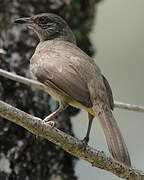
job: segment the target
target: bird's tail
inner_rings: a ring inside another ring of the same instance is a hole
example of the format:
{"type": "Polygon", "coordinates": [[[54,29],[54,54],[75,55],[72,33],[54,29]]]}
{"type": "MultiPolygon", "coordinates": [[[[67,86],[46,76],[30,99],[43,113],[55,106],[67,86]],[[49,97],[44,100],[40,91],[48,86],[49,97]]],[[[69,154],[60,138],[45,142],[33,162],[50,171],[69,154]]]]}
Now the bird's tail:
{"type": "Polygon", "coordinates": [[[120,162],[129,167],[131,167],[131,163],[129,153],[125,144],[124,140],[122,136],[119,128],[115,119],[114,118],[112,113],[110,109],[105,105],[104,104],[103,108],[97,108],[99,107],[95,105],[93,108],[94,112],[95,110],[96,115],[98,118],[103,129],[105,136],[107,142],[108,148],[114,159],[120,162]]]}

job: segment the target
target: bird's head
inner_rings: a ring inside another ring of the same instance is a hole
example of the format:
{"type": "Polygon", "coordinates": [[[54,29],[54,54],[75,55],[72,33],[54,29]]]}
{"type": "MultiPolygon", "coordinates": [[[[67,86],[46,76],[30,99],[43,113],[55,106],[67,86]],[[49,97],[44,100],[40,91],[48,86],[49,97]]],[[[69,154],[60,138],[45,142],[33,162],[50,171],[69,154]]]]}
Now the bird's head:
{"type": "Polygon", "coordinates": [[[24,18],[20,18],[15,20],[14,23],[20,24],[24,24],[25,25],[29,28],[35,31],[37,34],[41,42],[42,41],[56,39],[69,41],[73,43],[77,42],[76,41],[74,36],[71,30],[66,22],[59,16],[55,14],[47,13],[42,13],[44,14],[35,15],[31,17],[24,18]]]}

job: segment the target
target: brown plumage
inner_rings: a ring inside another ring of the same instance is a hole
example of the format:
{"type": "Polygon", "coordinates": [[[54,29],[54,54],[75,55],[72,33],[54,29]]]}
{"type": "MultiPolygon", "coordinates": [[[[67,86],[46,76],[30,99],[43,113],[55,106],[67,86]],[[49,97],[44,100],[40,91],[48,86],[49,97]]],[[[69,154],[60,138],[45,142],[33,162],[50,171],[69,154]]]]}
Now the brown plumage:
{"type": "Polygon", "coordinates": [[[110,153],[111,153],[114,159],[128,166],[132,166],[131,165],[129,154],[126,146],[117,124],[112,114],[111,110],[113,110],[114,105],[112,93],[109,83],[103,75],[98,67],[91,58],[76,46],[76,41],[74,36],[71,30],[65,21],[60,17],[54,14],[45,13],[27,18],[21,18],[16,20],[15,23],[24,24],[36,32],[40,40],[40,42],[36,48],[35,52],[30,61],[30,68],[35,77],[47,87],[47,90],[50,95],[60,102],[60,108],[55,112],[50,115],[43,120],[48,121],[69,105],[80,108],[84,109],[88,112],[89,116],[89,124],[86,136],[84,139],[84,143],[88,143],[90,131],[93,119],[96,116],[99,120],[104,132],[110,153]]]}

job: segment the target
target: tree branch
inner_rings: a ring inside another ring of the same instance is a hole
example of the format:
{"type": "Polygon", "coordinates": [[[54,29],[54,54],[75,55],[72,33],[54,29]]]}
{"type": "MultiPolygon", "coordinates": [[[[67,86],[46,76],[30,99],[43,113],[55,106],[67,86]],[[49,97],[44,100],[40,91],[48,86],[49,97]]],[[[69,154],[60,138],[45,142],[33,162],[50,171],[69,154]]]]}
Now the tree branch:
{"type": "Polygon", "coordinates": [[[128,179],[131,180],[144,180],[144,174],[143,172],[133,168],[129,168],[113,160],[112,158],[108,157],[102,152],[92,148],[89,146],[84,147],[82,142],[76,138],[73,137],[61,131],[54,127],[52,127],[43,123],[42,119],[35,117],[24,112],[10,105],[5,103],[2,101],[0,101],[0,116],[9,120],[23,127],[29,131],[34,134],[45,138],[50,141],[59,146],[69,153],[77,157],[85,160],[92,164],[92,166],[106,170],[122,178],[128,179]]]}
{"type": "Polygon", "coordinates": [[[144,106],[133,105],[131,104],[121,102],[117,101],[114,102],[116,108],[124,109],[127,110],[131,111],[144,112],[144,106]]]}
{"type": "Polygon", "coordinates": [[[45,90],[45,86],[41,83],[37,81],[23,77],[19,75],[17,75],[13,73],[6,71],[2,69],[0,69],[0,76],[2,76],[9,79],[22,83],[26,85],[35,87],[40,89],[45,90]]]}
{"type": "MultiPolygon", "coordinates": [[[[0,76],[2,76],[9,79],[22,83],[26,85],[31,86],[42,89],[42,90],[46,91],[46,86],[39,82],[34,80],[23,77],[10,72],[8,72],[2,69],[0,69],[0,76]]],[[[121,102],[117,101],[114,101],[115,108],[118,108],[127,110],[131,111],[144,112],[144,107],[142,106],[134,105],[121,102]]]]}

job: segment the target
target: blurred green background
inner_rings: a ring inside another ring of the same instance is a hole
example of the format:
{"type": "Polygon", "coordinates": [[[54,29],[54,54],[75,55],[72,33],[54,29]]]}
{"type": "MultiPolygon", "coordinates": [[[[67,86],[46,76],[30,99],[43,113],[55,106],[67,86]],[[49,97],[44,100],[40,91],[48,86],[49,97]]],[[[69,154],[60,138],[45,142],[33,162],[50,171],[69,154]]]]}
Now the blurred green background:
{"type": "MultiPolygon", "coordinates": [[[[144,94],[143,96],[144,88],[144,19],[143,21],[144,13],[144,0],[106,0],[99,3],[96,22],[94,26],[93,31],[90,35],[92,41],[95,47],[97,47],[97,52],[94,58],[97,64],[98,64],[102,71],[109,81],[112,88],[115,100],[116,100],[133,104],[144,105],[144,94]]],[[[130,153],[133,166],[139,169],[144,170],[144,140],[143,142],[144,134],[144,114],[142,113],[132,112],[119,109],[115,109],[114,112],[115,117],[119,125],[127,145],[130,153]]],[[[104,171],[97,169],[93,167],[88,163],[82,160],[78,160],[76,167],[76,173],[80,180],[88,179],[91,180],[99,179],[106,180],[117,180],[121,179],[114,175],[104,171]]],[[[91,132],[90,145],[96,148],[105,152],[109,155],[104,137],[99,122],[95,119],[91,132]]],[[[76,136],[82,139],[85,135],[88,121],[87,118],[87,112],[82,111],[77,117],[72,120],[76,136]]]]}

